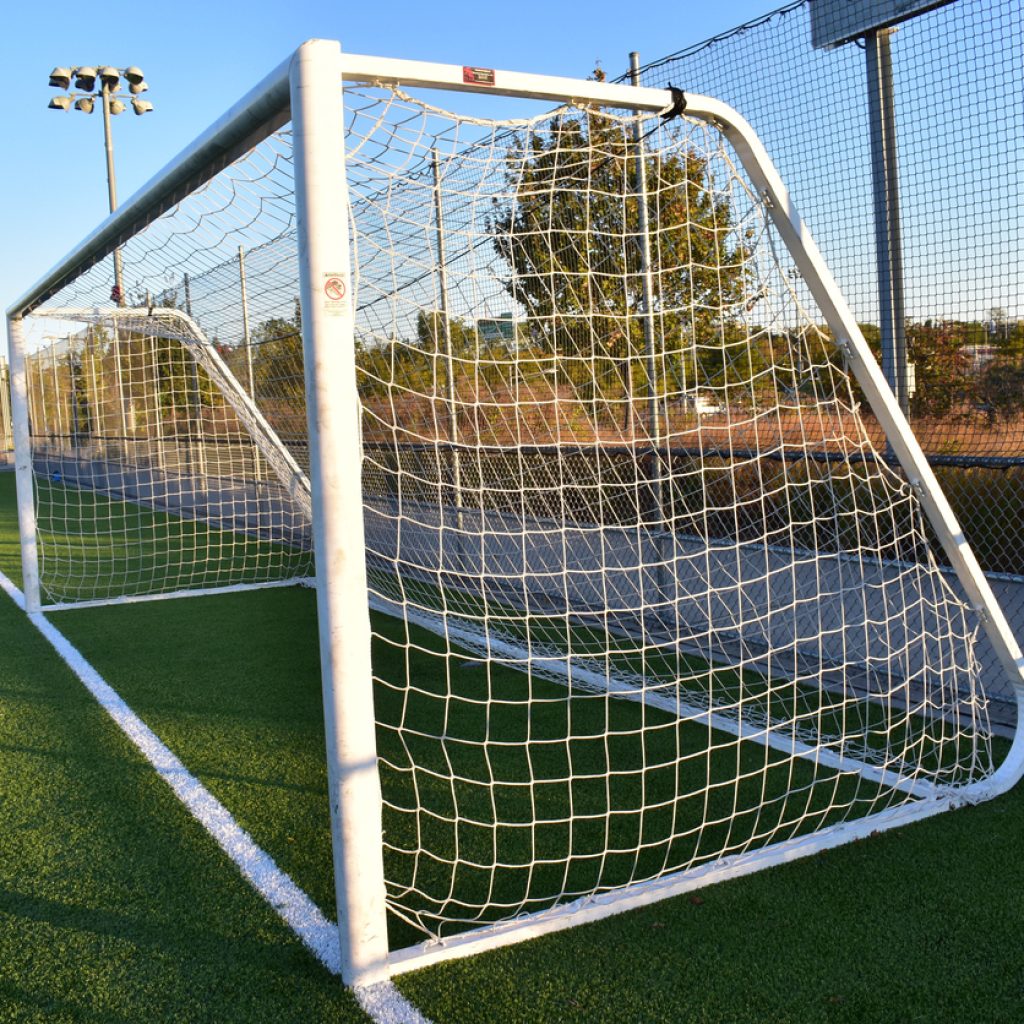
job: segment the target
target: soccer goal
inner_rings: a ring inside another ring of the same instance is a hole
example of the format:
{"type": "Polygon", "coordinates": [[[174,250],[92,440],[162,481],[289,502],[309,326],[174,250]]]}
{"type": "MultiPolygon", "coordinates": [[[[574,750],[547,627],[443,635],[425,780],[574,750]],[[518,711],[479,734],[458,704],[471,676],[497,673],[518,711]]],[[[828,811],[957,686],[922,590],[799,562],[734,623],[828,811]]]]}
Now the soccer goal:
{"type": "Polygon", "coordinates": [[[1006,790],[1023,771],[1024,743],[997,759],[988,714],[991,687],[1021,688],[1022,657],[987,584],[845,301],[751,127],[717,100],[670,90],[342,54],[336,42],[304,45],[8,310],[24,582],[30,611],[316,581],[340,939],[344,979],[353,985],[580,923],[824,849],[1006,790]],[[121,306],[110,302],[115,249],[127,283],[121,306]],[[982,630],[998,658],[982,672],[976,649],[982,630]]]}

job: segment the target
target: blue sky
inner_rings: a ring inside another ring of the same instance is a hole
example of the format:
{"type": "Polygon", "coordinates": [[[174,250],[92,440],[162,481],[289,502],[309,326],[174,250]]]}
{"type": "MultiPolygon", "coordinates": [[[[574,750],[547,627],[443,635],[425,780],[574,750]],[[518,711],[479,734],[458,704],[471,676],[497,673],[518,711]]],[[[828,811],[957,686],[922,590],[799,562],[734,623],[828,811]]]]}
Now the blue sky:
{"type": "Polygon", "coordinates": [[[113,121],[119,198],[124,201],[302,41],[311,37],[337,38],[348,51],[585,77],[599,60],[611,76],[624,71],[632,48],[649,61],[772,10],[777,4],[760,0],[728,0],[715,4],[666,4],[642,8],[599,0],[584,4],[529,0],[491,5],[475,2],[345,4],[320,0],[234,2],[230,0],[182,1],[72,9],[43,3],[6,5],[0,54],[6,73],[6,187],[0,193],[0,216],[5,242],[0,248],[0,298],[5,309],[107,215],[107,200],[101,115],[47,110],[48,99],[59,93],[46,85],[52,66],[100,63],[141,66],[146,75],[155,112],[138,118],[128,111],[113,121]]]}

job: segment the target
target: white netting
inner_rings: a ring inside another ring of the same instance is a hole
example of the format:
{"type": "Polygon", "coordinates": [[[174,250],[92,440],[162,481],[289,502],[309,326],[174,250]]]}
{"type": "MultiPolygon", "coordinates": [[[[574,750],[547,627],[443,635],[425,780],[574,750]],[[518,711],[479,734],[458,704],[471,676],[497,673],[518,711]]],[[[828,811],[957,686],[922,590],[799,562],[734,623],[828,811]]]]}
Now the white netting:
{"type": "MultiPolygon", "coordinates": [[[[621,117],[572,106],[531,121],[492,123],[445,113],[396,91],[363,88],[346,93],[366,531],[390,906],[412,937],[435,936],[683,870],[974,781],[992,770],[987,723],[973,644],[977,623],[939,572],[919,504],[910,487],[878,457],[885,444],[761,205],[716,129],[691,120],[621,117]]],[[[81,314],[63,341],[37,348],[31,371],[44,576],[52,600],[204,587],[220,550],[240,583],[308,574],[308,497],[293,482],[308,470],[288,134],[278,134],[123,248],[132,314],[81,314]],[[123,504],[189,524],[178,562],[102,579],[100,559],[71,565],[75,544],[60,541],[60,515],[118,545],[109,507],[113,494],[123,504]],[[189,507],[110,483],[156,479],[162,449],[189,507]],[[147,307],[184,310],[235,381],[231,382],[169,312],[146,318],[147,307]],[[120,346],[151,346],[152,356],[112,358],[120,346]]],[[[109,267],[98,267],[64,289],[51,306],[88,310],[109,290],[109,267]]]]}

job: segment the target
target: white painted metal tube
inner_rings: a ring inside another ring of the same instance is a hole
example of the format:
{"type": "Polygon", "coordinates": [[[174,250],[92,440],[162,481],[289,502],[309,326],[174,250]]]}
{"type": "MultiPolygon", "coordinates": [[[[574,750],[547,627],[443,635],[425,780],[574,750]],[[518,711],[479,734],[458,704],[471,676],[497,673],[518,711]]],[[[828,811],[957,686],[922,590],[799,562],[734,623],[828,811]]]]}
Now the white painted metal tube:
{"type": "Polygon", "coordinates": [[[903,804],[863,818],[830,826],[822,830],[640,883],[595,895],[585,896],[571,902],[457,935],[445,940],[427,942],[392,953],[392,976],[504,947],[518,942],[600,920],[714,884],[780,865],[942,813],[957,806],[955,799],[949,797],[903,804]]]}
{"type": "Polygon", "coordinates": [[[22,318],[9,317],[7,323],[10,361],[11,409],[15,458],[16,486],[24,593],[26,610],[31,613],[39,611],[41,602],[31,443],[29,430],[28,389],[22,318]]]}
{"type": "Polygon", "coordinates": [[[348,196],[344,163],[345,137],[339,43],[315,41],[304,44],[294,57],[290,74],[293,118],[301,300],[309,433],[318,611],[333,848],[342,978],[350,986],[361,987],[388,980],[388,953],[382,835],[382,799],[377,764],[361,485],[361,463],[349,247],[348,196]]]}
{"type": "Polygon", "coordinates": [[[668,90],[654,89],[554,76],[352,54],[342,54],[342,80],[464,92],[495,93],[505,97],[518,97],[559,102],[592,103],[598,105],[643,111],[660,112],[672,107],[672,95],[668,90]]]}

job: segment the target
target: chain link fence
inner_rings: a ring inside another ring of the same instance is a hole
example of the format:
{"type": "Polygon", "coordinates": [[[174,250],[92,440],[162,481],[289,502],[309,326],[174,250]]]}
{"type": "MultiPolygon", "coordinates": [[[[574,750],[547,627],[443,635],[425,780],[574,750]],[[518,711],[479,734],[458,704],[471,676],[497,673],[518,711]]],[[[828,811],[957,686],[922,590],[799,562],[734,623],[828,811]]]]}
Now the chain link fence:
{"type": "MultiPolygon", "coordinates": [[[[961,0],[899,25],[891,37],[904,278],[910,419],[984,569],[990,574],[1020,639],[1024,640],[1024,303],[1021,296],[1022,193],[1024,134],[1024,9],[1019,0],[961,0]]],[[[734,30],[644,65],[642,84],[711,95],[734,106],[752,123],[776,164],[871,343],[880,351],[880,321],[866,58],[862,40],[824,51],[811,48],[810,0],[800,0],[734,30]]]]}

